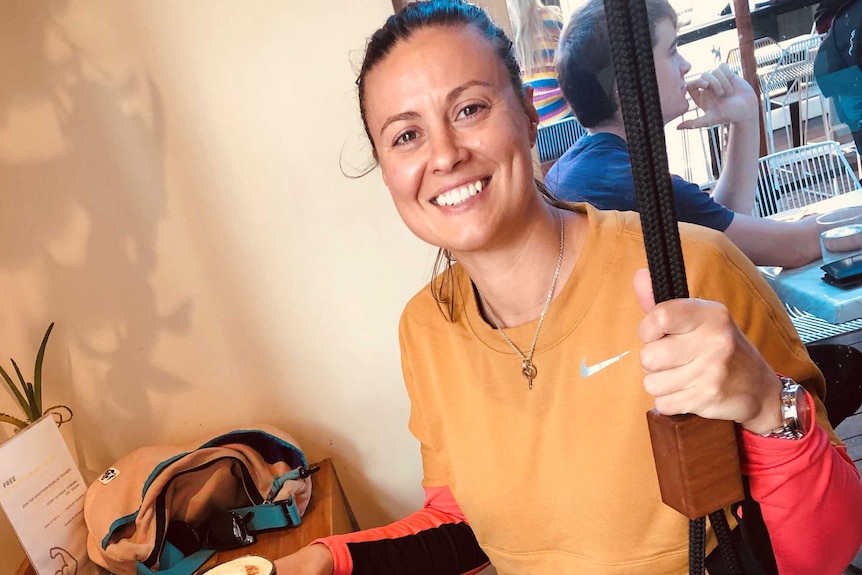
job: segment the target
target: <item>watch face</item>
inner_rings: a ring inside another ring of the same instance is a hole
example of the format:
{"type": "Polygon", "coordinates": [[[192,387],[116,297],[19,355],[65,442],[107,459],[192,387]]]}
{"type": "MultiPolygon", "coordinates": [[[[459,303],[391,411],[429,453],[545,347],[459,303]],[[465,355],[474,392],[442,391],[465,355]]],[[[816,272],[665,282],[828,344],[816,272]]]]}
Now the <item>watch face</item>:
{"type": "Polygon", "coordinates": [[[803,433],[803,434],[808,432],[811,421],[811,407],[809,403],[808,396],[802,386],[797,384],[797,389],[795,395],[795,402],[796,414],[799,426],[799,431],[803,433]]]}

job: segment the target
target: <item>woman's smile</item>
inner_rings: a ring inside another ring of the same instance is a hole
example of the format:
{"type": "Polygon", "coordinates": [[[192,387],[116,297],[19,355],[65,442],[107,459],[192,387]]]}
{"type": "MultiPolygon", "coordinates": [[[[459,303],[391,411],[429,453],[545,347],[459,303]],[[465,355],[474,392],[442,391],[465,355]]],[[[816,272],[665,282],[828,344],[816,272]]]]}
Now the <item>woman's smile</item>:
{"type": "Polygon", "coordinates": [[[471,198],[481,193],[486,183],[490,178],[485,179],[480,179],[470,183],[471,184],[461,186],[442,193],[431,201],[439,206],[454,206],[462,204],[471,198]]]}

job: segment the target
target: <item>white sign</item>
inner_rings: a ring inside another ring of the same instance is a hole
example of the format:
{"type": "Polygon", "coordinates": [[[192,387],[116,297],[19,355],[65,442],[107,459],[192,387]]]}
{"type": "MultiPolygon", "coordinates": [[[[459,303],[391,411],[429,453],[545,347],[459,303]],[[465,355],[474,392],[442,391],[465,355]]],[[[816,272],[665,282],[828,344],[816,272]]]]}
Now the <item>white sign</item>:
{"type": "Polygon", "coordinates": [[[84,522],[83,511],[86,485],[51,415],[47,415],[22,430],[0,446],[0,503],[15,531],[37,574],[42,575],[88,575],[98,573],[98,566],[88,560],[86,548],[87,530],[84,522]]]}

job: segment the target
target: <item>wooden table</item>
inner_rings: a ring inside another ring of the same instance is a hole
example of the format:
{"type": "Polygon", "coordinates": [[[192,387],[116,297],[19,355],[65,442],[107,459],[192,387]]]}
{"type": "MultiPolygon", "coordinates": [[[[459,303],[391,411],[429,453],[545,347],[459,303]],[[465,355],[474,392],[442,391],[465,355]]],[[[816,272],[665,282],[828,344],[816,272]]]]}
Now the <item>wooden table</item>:
{"type": "MultiPolygon", "coordinates": [[[[358,526],[342,489],[334,468],[330,459],[325,459],[318,463],[321,468],[312,478],[312,498],[299,526],[295,528],[284,529],[258,534],[256,543],[239,549],[218,552],[203,566],[202,570],[244,555],[259,555],[273,560],[297,551],[315,539],[329,535],[346,533],[358,530],[358,526]]],[[[15,575],[36,575],[29,561],[24,561],[15,575]]]]}

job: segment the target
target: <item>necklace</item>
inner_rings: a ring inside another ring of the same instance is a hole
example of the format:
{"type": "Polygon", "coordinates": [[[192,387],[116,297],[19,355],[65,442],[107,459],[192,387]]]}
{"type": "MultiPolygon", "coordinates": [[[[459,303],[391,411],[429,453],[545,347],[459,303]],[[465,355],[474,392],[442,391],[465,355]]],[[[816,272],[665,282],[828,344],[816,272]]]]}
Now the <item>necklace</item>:
{"type": "Polygon", "coordinates": [[[503,330],[497,317],[493,310],[477,288],[477,292],[484,308],[495,327],[506,341],[522,360],[521,367],[521,373],[528,382],[529,389],[533,390],[533,380],[537,375],[537,369],[532,360],[540,330],[552,299],[560,272],[563,259],[565,235],[565,227],[563,215],[558,211],[560,223],[560,244],[558,260],[549,292],[539,319],[529,352],[525,354],[519,349],[503,330]]]}

